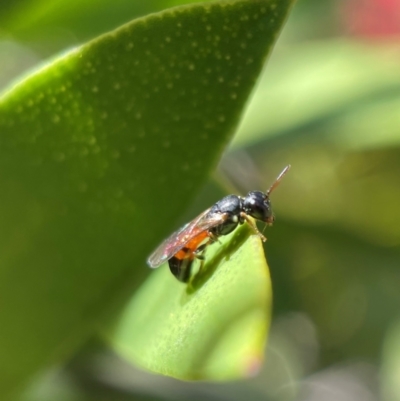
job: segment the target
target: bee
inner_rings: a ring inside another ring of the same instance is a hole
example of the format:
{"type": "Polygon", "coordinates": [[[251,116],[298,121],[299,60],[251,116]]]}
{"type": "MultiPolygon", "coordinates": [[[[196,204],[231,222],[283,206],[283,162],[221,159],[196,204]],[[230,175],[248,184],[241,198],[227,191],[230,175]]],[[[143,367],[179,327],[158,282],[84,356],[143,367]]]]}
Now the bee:
{"type": "Polygon", "coordinates": [[[151,268],[156,268],[167,261],[171,272],[179,281],[187,283],[191,276],[192,265],[195,259],[204,260],[204,252],[209,245],[218,241],[218,237],[229,234],[242,224],[246,222],[257,235],[265,242],[266,238],[258,229],[253,219],[262,221],[268,225],[272,225],[275,219],[271,207],[270,194],[279,184],[290,168],[288,164],[265,193],[258,191],[251,191],[244,197],[233,195],[228,195],[203,212],[193,220],[185,225],[165,239],[146,261],[151,268]]]}

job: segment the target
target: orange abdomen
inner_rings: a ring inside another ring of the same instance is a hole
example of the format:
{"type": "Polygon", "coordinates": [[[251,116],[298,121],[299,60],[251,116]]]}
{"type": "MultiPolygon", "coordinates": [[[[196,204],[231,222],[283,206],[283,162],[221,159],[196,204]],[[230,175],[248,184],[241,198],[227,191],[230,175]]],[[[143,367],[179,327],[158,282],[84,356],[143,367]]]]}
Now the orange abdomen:
{"type": "Polygon", "coordinates": [[[184,248],[183,248],[175,254],[175,258],[182,260],[188,258],[193,259],[196,251],[201,244],[205,239],[209,237],[208,232],[209,231],[204,231],[192,239],[186,244],[184,248]]]}

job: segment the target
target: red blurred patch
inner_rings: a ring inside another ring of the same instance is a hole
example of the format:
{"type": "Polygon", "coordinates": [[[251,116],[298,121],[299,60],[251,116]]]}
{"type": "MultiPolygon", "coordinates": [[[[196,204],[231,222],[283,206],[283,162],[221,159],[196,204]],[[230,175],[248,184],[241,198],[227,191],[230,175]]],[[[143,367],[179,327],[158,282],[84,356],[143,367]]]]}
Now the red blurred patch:
{"type": "Polygon", "coordinates": [[[357,36],[372,39],[396,40],[400,39],[400,0],[342,0],[340,10],[345,27],[348,33],[357,36]]]}

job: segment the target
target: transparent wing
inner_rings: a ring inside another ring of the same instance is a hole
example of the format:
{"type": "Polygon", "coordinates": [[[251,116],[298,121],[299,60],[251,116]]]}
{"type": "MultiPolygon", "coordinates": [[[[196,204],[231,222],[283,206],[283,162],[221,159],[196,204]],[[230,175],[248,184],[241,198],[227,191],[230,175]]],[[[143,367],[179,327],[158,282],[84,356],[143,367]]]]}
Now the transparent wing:
{"type": "Polygon", "coordinates": [[[203,232],[224,222],[228,215],[224,213],[215,213],[211,215],[207,215],[210,209],[207,209],[196,218],[172,234],[165,240],[158,247],[150,256],[147,261],[148,265],[153,268],[156,268],[176,254],[180,250],[191,240],[203,232]]]}

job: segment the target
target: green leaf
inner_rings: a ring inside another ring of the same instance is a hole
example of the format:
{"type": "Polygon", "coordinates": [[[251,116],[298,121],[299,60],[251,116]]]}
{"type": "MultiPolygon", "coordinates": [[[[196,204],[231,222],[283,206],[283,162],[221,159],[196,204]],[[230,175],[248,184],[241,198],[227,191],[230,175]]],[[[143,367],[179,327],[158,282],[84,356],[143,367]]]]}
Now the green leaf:
{"type": "Polygon", "coordinates": [[[200,0],[187,1],[183,0],[152,0],[151,2],[124,0],[116,0],[112,2],[105,0],[88,0],[84,2],[77,0],[59,0],[55,2],[51,0],[15,0],[3,6],[0,18],[0,36],[4,34],[30,43],[36,47],[41,42],[48,35],[52,35],[53,41],[44,40],[46,48],[58,48],[66,42],[75,43],[111,29],[126,22],[130,19],[135,18],[170,7],[190,3],[200,2],[200,0]]]}
{"type": "Polygon", "coordinates": [[[118,307],[141,282],[147,271],[144,260],[154,246],[170,229],[179,214],[205,180],[237,124],[244,105],[290,6],[291,1],[238,0],[179,8],[137,20],[88,44],[44,67],[3,95],[0,101],[0,328],[0,394],[16,388],[38,369],[66,357],[90,335],[109,312],[118,307]]]}
{"type": "Polygon", "coordinates": [[[126,308],[113,334],[113,343],[120,354],[142,367],[160,373],[186,380],[223,380],[249,376],[257,372],[263,357],[263,348],[270,320],[271,308],[271,286],[263,249],[260,238],[245,224],[229,236],[221,239],[221,244],[214,244],[207,249],[206,261],[200,273],[194,276],[188,286],[176,280],[165,265],[151,276],[126,308]]]}

